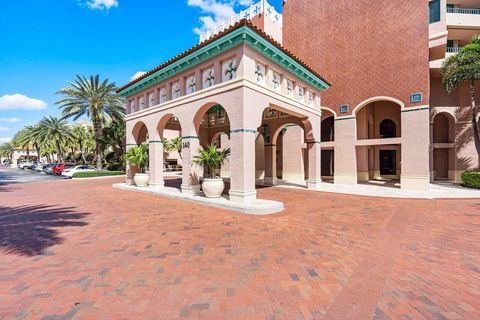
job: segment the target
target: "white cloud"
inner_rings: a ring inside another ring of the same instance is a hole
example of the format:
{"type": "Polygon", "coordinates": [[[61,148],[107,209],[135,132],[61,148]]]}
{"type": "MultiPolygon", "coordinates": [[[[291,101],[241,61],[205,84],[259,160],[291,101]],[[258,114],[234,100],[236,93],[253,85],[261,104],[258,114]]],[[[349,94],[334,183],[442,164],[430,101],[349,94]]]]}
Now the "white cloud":
{"type": "Polygon", "coordinates": [[[107,10],[113,7],[117,7],[119,3],[118,4],[118,0],[91,0],[86,3],[86,4],[88,8],[95,10],[95,9],[102,10],[107,10]]]}
{"type": "Polygon", "coordinates": [[[24,95],[20,94],[14,94],[12,95],[5,95],[0,97],[0,110],[8,110],[6,109],[15,110],[39,110],[46,109],[48,105],[47,103],[41,100],[28,97],[24,95]]]}
{"type": "Polygon", "coordinates": [[[130,81],[132,81],[140,77],[146,73],[147,72],[141,71],[137,72],[130,78],[130,81]]]}
{"type": "Polygon", "coordinates": [[[0,118],[0,122],[11,123],[16,123],[21,121],[21,119],[19,118],[14,117],[10,118],[0,118]]]}
{"type": "Polygon", "coordinates": [[[11,130],[9,129],[11,128],[5,127],[0,126],[0,132],[3,132],[11,130]]]}
{"type": "Polygon", "coordinates": [[[253,1],[251,0],[187,0],[187,5],[200,8],[204,15],[200,16],[199,19],[202,25],[193,29],[194,32],[199,35],[226,21],[236,14],[235,10],[235,6],[239,6],[243,7],[251,5],[253,1]]]}
{"type": "Polygon", "coordinates": [[[9,137],[0,137],[0,143],[6,143],[11,141],[13,139],[9,137]]]}

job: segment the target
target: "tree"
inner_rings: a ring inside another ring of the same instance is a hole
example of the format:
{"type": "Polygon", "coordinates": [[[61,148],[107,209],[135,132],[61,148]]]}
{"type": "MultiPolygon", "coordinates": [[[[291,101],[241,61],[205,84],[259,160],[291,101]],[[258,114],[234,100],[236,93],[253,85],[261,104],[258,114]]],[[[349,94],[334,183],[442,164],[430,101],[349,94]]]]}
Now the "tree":
{"type": "Polygon", "coordinates": [[[10,161],[14,160],[13,159],[14,148],[11,143],[7,142],[0,145],[0,157],[5,157],[11,160],[10,161]]]}
{"type": "Polygon", "coordinates": [[[74,126],[72,130],[73,138],[75,144],[78,148],[80,150],[81,156],[85,164],[87,163],[86,159],[85,158],[84,146],[88,136],[87,130],[83,127],[79,125],[75,126],[74,126]]]}
{"type": "Polygon", "coordinates": [[[178,152],[181,160],[182,158],[182,137],[180,136],[178,137],[176,137],[169,140],[167,139],[163,139],[162,141],[164,150],[168,153],[174,152],[174,151],[178,152]]]}
{"type": "Polygon", "coordinates": [[[39,140],[43,143],[51,143],[55,146],[57,155],[57,159],[59,162],[63,162],[63,152],[62,145],[68,142],[73,140],[73,135],[70,129],[66,120],[57,118],[52,116],[43,118],[38,125],[38,134],[39,140]]]}
{"type": "Polygon", "coordinates": [[[69,83],[69,86],[61,89],[56,93],[64,96],[64,98],[56,103],[63,111],[63,119],[72,118],[75,120],[83,116],[89,117],[92,121],[96,146],[95,153],[96,163],[97,169],[102,169],[102,151],[101,147],[102,139],[102,129],[104,124],[107,119],[111,119],[115,121],[123,119],[125,114],[124,99],[116,93],[116,87],[115,83],[109,83],[108,78],[101,83],[99,75],[91,76],[88,80],[86,77],[77,75],[75,81],[69,83]]]}
{"type": "Polygon", "coordinates": [[[443,80],[443,86],[446,92],[450,93],[454,91],[463,83],[468,83],[470,88],[471,114],[471,124],[474,142],[478,156],[480,153],[480,137],[477,122],[477,111],[475,91],[475,82],[480,80],[480,35],[476,34],[471,40],[469,44],[462,48],[458,54],[450,57],[445,61],[441,69],[441,73],[443,80]]]}
{"type": "Polygon", "coordinates": [[[220,169],[223,164],[230,155],[230,148],[219,150],[215,144],[211,144],[204,148],[199,148],[198,153],[193,159],[193,163],[203,167],[206,166],[211,178],[216,178],[220,177],[220,169]]]}

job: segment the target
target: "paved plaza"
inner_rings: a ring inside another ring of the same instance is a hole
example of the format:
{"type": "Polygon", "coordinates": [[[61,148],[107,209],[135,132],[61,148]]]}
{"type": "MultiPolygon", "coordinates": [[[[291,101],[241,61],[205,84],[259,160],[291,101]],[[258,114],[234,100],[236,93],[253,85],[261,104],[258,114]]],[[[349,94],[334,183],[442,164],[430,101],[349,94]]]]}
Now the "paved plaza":
{"type": "Polygon", "coordinates": [[[113,189],[111,184],[121,182],[122,177],[82,181],[72,180],[0,185],[0,319],[329,319],[333,320],[346,319],[480,319],[480,200],[442,200],[377,198],[298,190],[280,187],[258,189],[259,198],[285,202],[285,211],[267,216],[248,215],[188,202],[146,194],[113,189]]]}

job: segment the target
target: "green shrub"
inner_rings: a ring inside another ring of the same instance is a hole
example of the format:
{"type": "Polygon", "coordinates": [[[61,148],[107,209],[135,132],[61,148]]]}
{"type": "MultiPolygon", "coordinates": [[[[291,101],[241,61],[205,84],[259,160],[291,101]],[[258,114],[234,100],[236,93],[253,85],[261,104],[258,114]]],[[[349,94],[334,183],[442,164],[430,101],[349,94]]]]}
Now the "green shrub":
{"type": "Polygon", "coordinates": [[[478,171],[466,171],[461,174],[461,178],[464,186],[472,188],[480,189],[480,172],[478,171]]]}
{"type": "Polygon", "coordinates": [[[110,176],[114,176],[125,175],[125,172],[123,171],[115,171],[97,170],[99,171],[83,172],[74,173],[73,178],[88,178],[95,177],[110,176]]]}

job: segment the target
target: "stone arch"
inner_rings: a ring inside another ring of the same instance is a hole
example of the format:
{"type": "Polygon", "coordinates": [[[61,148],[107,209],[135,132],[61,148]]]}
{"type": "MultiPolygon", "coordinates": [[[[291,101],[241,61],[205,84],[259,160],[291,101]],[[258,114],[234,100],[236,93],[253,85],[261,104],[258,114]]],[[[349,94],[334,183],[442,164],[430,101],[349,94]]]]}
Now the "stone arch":
{"type": "Polygon", "coordinates": [[[395,99],[391,98],[383,100],[373,99],[374,98],[365,100],[369,103],[359,105],[359,108],[356,108],[355,112],[356,128],[356,140],[373,139],[379,139],[383,138],[380,132],[380,127],[382,123],[390,125],[395,124],[395,135],[389,135],[390,138],[399,137],[401,136],[401,111],[403,104],[399,104],[399,101],[394,101],[395,99]],[[387,120],[386,123],[382,121],[387,120]]]}
{"type": "Polygon", "coordinates": [[[164,132],[166,129],[175,130],[182,132],[182,125],[179,118],[177,117],[172,113],[167,113],[162,116],[158,122],[156,130],[157,130],[158,135],[162,140],[164,137],[164,132]]]}
{"type": "Polygon", "coordinates": [[[397,124],[392,119],[386,118],[379,123],[379,132],[380,138],[393,138],[397,136],[397,124]]]}
{"type": "Polygon", "coordinates": [[[139,145],[143,143],[148,143],[149,135],[148,127],[147,126],[144,122],[140,121],[136,122],[132,129],[131,133],[134,139],[136,144],[139,145]]]}
{"type": "Polygon", "coordinates": [[[337,118],[337,114],[333,109],[326,107],[322,106],[321,108],[322,112],[323,115],[323,111],[326,111],[330,113],[335,117],[333,118],[337,118]]]}
{"type": "Polygon", "coordinates": [[[405,105],[402,101],[392,97],[386,96],[376,96],[367,99],[358,104],[354,109],[352,113],[352,114],[356,115],[361,109],[370,104],[376,102],[383,101],[387,101],[392,102],[400,106],[401,110],[405,109],[405,105]]]}
{"type": "Polygon", "coordinates": [[[321,140],[322,142],[333,141],[335,140],[335,132],[334,127],[335,129],[335,123],[334,116],[328,116],[321,121],[321,140]]]}
{"type": "Polygon", "coordinates": [[[195,134],[199,137],[200,143],[203,147],[214,142],[222,133],[229,135],[231,131],[229,113],[223,105],[215,102],[208,102],[200,107],[193,118],[193,126],[195,134]]]}
{"type": "Polygon", "coordinates": [[[453,143],[455,139],[455,118],[450,112],[443,111],[434,115],[432,120],[433,126],[433,132],[432,138],[433,136],[433,143],[453,143]]]}

